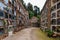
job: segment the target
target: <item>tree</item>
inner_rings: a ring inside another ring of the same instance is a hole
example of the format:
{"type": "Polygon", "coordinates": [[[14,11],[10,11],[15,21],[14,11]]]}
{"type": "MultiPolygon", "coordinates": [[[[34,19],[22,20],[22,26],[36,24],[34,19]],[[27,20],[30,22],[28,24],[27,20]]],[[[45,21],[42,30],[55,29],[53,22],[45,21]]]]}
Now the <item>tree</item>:
{"type": "Polygon", "coordinates": [[[33,11],[33,7],[31,3],[28,3],[27,8],[28,10],[33,11]]]}
{"type": "Polygon", "coordinates": [[[24,3],[24,1],[22,0],[20,0],[23,5],[24,3]]]}
{"type": "Polygon", "coordinates": [[[34,7],[34,16],[40,15],[40,11],[39,7],[35,6],[34,7]]]}
{"type": "Polygon", "coordinates": [[[29,11],[29,18],[31,19],[34,15],[35,14],[31,11],[29,11]]]}
{"type": "Polygon", "coordinates": [[[31,3],[28,3],[26,7],[29,13],[29,17],[30,19],[34,16],[33,7],[31,3]]]}
{"type": "Polygon", "coordinates": [[[26,3],[23,4],[23,5],[26,10],[27,8],[26,7],[26,3]]]}
{"type": "Polygon", "coordinates": [[[22,0],[20,0],[25,9],[28,9],[26,7],[26,3],[22,0]]]}

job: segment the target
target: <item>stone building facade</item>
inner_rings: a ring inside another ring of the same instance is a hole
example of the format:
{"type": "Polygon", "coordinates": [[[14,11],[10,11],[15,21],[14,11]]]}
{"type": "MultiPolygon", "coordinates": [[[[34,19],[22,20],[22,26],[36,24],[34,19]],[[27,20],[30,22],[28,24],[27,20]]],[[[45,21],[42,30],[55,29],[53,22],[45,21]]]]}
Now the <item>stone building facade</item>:
{"type": "Polygon", "coordinates": [[[60,32],[60,0],[46,0],[46,2],[41,12],[41,28],[42,26],[44,30],[44,26],[46,28],[48,28],[52,31],[55,31],[60,32]]]}
{"type": "Polygon", "coordinates": [[[42,10],[41,11],[41,25],[42,29],[46,30],[44,29],[46,28],[50,28],[50,24],[51,26],[50,21],[50,16],[51,18],[50,13],[50,9],[51,3],[50,5],[51,1],[50,0],[46,0],[46,2],[42,10]]]}
{"type": "Polygon", "coordinates": [[[59,31],[60,29],[60,0],[51,0],[51,30],[55,31],[59,31]]]}
{"type": "MultiPolygon", "coordinates": [[[[0,27],[1,25],[0,30],[0,34],[4,35],[8,35],[8,32],[13,31],[15,32],[20,30],[26,27],[28,27],[29,18],[28,11],[25,9],[20,0],[0,0],[0,27]]],[[[3,35],[3,37],[4,37],[4,36],[3,35]]]]}

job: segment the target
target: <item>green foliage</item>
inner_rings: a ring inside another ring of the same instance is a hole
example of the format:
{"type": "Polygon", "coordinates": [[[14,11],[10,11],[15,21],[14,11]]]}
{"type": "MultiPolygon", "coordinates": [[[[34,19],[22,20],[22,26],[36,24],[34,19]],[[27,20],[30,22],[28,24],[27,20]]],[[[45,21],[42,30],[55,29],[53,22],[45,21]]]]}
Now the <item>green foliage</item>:
{"type": "Polygon", "coordinates": [[[29,11],[29,18],[31,19],[34,15],[35,14],[31,11],[29,11]]]}
{"type": "Polygon", "coordinates": [[[40,19],[40,15],[37,15],[37,18],[40,19]]]}
{"type": "Polygon", "coordinates": [[[26,3],[22,0],[20,0],[25,9],[26,9],[26,3]]]}
{"type": "Polygon", "coordinates": [[[38,17],[36,16],[39,15],[40,15],[40,11],[39,7],[35,6],[34,7],[34,16],[38,17]]]}
{"type": "Polygon", "coordinates": [[[5,19],[4,21],[3,19],[4,27],[6,24],[5,19]]]}
{"type": "Polygon", "coordinates": [[[27,10],[33,11],[33,5],[30,3],[28,3],[27,8],[27,10]]]}
{"type": "Polygon", "coordinates": [[[48,36],[52,36],[53,35],[53,31],[49,30],[47,30],[47,32],[48,36]]]}
{"type": "Polygon", "coordinates": [[[34,16],[38,18],[39,20],[40,18],[40,11],[39,7],[35,6],[34,7],[34,11],[33,9],[33,5],[30,3],[29,3],[26,5],[23,0],[20,0],[22,3],[25,9],[28,11],[29,15],[29,19],[30,19],[34,16]]]}
{"type": "Polygon", "coordinates": [[[28,3],[28,5],[26,7],[29,13],[29,19],[30,19],[34,16],[33,7],[31,3],[28,3]]]}
{"type": "Polygon", "coordinates": [[[20,0],[23,5],[24,1],[22,0],[20,0]]]}
{"type": "Polygon", "coordinates": [[[26,3],[23,4],[23,5],[26,10],[27,10],[26,3]]]}

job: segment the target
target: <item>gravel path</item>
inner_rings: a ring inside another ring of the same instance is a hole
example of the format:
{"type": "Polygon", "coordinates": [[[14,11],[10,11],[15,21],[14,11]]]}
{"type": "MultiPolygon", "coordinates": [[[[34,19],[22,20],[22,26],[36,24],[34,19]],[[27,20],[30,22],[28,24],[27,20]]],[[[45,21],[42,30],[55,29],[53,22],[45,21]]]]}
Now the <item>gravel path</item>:
{"type": "Polygon", "coordinates": [[[17,33],[11,36],[6,37],[8,38],[6,38],[2,40],[36,40],[36,38],[33,34],[32,30],[37,28],[27,28],[25,29],[24,29],[17,33]]]}

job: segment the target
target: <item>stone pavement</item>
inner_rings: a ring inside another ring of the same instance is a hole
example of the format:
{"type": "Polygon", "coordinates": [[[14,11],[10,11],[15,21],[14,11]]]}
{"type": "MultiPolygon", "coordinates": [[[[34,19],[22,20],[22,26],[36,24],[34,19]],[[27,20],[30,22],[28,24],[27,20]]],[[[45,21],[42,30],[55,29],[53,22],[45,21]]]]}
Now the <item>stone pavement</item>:
{"type": "Polygon", "coordinates": [[[36,40],[36,38],[33,34],[32,30],[36,28],[27,28],[25,29],[24,29],[17,33],[11,36],[9,36],[2,40],[36,40]]]}

